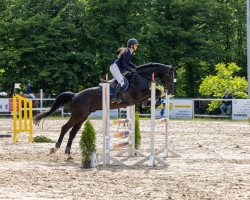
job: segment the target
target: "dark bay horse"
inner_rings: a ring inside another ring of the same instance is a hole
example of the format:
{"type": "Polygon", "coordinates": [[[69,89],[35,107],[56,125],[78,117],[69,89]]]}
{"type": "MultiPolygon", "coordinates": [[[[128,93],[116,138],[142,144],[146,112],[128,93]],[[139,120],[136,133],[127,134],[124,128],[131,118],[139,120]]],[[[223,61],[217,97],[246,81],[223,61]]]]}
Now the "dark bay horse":
{"type": "MultiPolygon", "coordinates": [[[[67,104],[70,110],[71,114],[70,118],[66,124],[62,126],[60,135],[56,143],[55,148],[51,148],[51,153],[55,153],[60,147],[64,136],[70,128],[72,128],[69,137],[65,152],[67,154],[70,156],[70,152],[73,140],[84,122],[91,113],[102,109],[102,87],[93,87],[84,90],[78,93],[66,92],[62,93],[58,95],[53,104],[51,108],[43,113],[36,115],[34,119],[34,123],[38,125],[41,120],[49,116],[61,107],[67,104]]],[[[175,69],[171,66],[158,63],[150,63],[139,66],[135,73],[129,74],[125,77],[130,81],[130,85],[127,91],[123,92],[122,97],[122,102],[119,104],[115,103],[111,103],[110,109],[123,108],[143,102],[151,97],[151,91],[150,89],[152,73],[154,73],[156,80],[159,79],[160,83],[164,86],[164,90],[170,94],[173,92],[174,82],[174,77],[175,69]]],[[[156,92],[156,97],[160,99],[161,93],[158,89],[156,92]]]]}

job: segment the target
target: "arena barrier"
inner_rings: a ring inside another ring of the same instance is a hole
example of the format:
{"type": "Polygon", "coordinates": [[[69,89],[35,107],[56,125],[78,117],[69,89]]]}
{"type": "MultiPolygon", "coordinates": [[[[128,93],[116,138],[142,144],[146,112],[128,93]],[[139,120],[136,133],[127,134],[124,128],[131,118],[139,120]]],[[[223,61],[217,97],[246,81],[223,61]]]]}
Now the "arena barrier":
{"type": "Polygon", "coordinates": [[[128,127],[124,130],[118,131],[114,134],[110,134],[110,87],[109,83],[103,83],[102,88],[103,92],[102,93],[102,98],[103,120],[103,154],[102,158],[100,158],[98,163],[100,164],[102,162],[104,167],[108,166],[106,165],[111,165],[111,160],[116,165],[127,165],[124,163],[125,159],[123,162],[117,158],[117,157],[121,156],[126,153],[128,153],[128,157],[132,157],[136,154],[140,156],[146,156],[143,154],[135,149],[135,106],[133,106],[127,107],[127,117],[126,119],[122,119],[116,120],[113,122],[116,124],[124,124],[128,127]],[[124,142],[114,143],[116,144],[111,144],[111,139],[115,137],[116,138],[122,138],[120,139],[128,138],[128,140],[124,142]],[[126,147],[126,149],[122,149],[120,152],[115,155],[111,155],[111,151],[117,149],[123,148],[126,147]]]}
{"type": "Polygon", "coordinates": [[[165,158],[165,160],[169,153],[173,154],[173,156],[177,157],[181,156],[180,155],[168,147],[168,132],[169,112],[169,97],[166,93],[166,102],[167,100],[165,107],[166,118],[158,120],[155,119],[155,114],[156,94],[156,84],[152,74],[151,93],[151,125],[150,150],[150,154],[151,155],[147,156],[134,164],[135,165],[140,165],[148,161],[148,166],[151,167],[155,166],[155,161],[164,166],[168,166],[168,164],[162,159],[157,156],[161,153],[165,154],[163,156],[163,158],[165,158]],[[155,132],[156,122],[158,122],[156,121],[165,122],[165,131],[164,148],[156,152],[155,151],[155,132]]]}
{"type": "Polygon", "coordinates": [[[32,100],[29,100],[18,95],[15,95],[13,98],[13,142],[16,143],[18,142],[18,133],[24,132],[29,133],[29,140],[28,140],[30,143],[33,142],[33,138],[32,119],[32,100]]]}

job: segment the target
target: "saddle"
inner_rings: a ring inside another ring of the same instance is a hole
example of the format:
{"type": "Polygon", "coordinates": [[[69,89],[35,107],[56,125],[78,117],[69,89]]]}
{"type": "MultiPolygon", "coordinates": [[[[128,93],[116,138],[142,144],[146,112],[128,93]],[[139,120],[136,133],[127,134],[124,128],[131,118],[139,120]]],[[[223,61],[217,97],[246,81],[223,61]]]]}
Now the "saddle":
{"type": "MultiPolygon", "coordinates": [[[[100,78],[100,81],[102,82],[99,84],[101,87],[101,83],[102,83],[110,83],[111,90],[112,88],[114,91],[118,83],[114,78],[108,81],[100,78]]],[[[124,77],[124,84],[122,88],[123,91],[126,91],[128,88],[130,84],[128,80],[124,77]]]]}

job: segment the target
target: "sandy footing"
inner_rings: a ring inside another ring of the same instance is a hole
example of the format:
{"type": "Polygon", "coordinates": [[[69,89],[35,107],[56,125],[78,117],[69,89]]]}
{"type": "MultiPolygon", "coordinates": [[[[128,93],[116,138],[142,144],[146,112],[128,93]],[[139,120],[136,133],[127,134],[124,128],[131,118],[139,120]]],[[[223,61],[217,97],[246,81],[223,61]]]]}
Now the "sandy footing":
{"type": "MultiPolygon", "coordinates": [[[[171,156],[167,158],[168,167],[157,166],[152,168],[147,167],[147,162],[142,166],[133,167],[129,166],[111,166],[107,168],[100,167],[88,170],[80,169],[81,161],[79,143],[80,131],[73,142],[72,151],[73,160],[67,162],[64,151],[68,137],[66,134],[61,148],[53,158],[49,153],[50,148],[54,147],[55,143],[36,143],[28,144],[28,134],[19,134],[19,144],[12,144],[12,138],[0,138],[0,199],[89,199],[104,199],[108,200],[123,199],[153,200],[170,199],[178,200],[187,199],[193,200],[208,199],[214,200],[223,199],[231,200],[242,199],[250,199],[250,126],[245,122],[215,122],[171,121],[169,129],[169,147],[179,153],[181,157],[171,156]]],[[[43,135],[54,140],[58,139],[61,126],[67,121],[63,120],[46,120],[42,128],[34,126],[34,136],[43,135]]],[[[150,123],[146,120],[141,120],[142,143],[140,151],[149,156],[150,146],[150,123]]],[[[102,120],[92,120],[97,136],[97,154],[102,155],[102,120]]],[[[163,149],[164,141],[164,129],[163,125],[158,125],[155,138],[155,149],[163,149]]],[[[126,164],[131,165],[141,158],[135,157],[128,160],[126,164]]],[[[0,126],[6,124],[6,120],[0,120],[0,126]]]]}

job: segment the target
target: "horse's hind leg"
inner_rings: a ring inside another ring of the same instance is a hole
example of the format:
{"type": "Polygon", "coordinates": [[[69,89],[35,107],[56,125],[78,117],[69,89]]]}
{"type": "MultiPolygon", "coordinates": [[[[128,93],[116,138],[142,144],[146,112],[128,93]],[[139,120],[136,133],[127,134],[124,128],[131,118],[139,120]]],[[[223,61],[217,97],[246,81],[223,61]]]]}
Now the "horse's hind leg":
{"type": "Polygon", "coordinates": [[[74,125],[71,131],[70,130],[69,138],[65,151],[65,153],[69,155],[68,159],[69,158],[71,158],[70,154],[72,143],[77,133],[81,127],[82,125],[89,115],[88,115],[82,119],[74,125]]]}
{"type": "Polygon", "coordinates": [[[60,135],[57,142],[56,143],[55,148],[52,148],[50,152],[51,153],[56,153],[56,152],[60,147],[63,140],[64,136],[71,127],[74,126],[75,122],[75,120],[71,117],[68,122],[64,125],[62,126],[60,135]]]}

